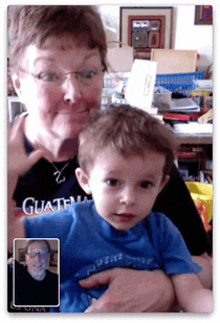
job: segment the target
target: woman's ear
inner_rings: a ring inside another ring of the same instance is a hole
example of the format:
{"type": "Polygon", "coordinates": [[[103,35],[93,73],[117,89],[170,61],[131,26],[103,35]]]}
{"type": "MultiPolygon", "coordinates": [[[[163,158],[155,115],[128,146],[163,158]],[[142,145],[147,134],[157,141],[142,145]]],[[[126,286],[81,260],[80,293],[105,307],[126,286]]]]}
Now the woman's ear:
{"type": "Polygon", "coordinates": [[[89,177],[81,168],[77,168],[75,171],[75,174],[77,178],[78,182],[81,187],[88,195],[92,194],[89,183],[89,177]]]}
{"type": "Polygon", "coordinates": [[[164,187],[165,187],[168,182],[170,178],[169,174],[168,176],[167,174],[162,180],[160,186],[159,192],[161,192],[164,187]]]}
{"type": "Polygon", "coordinates": [[[11,73],[11,77],[13,84],[14,88],[18,96],[21,97],[22,92],[21,91],[21,84],[20,79],[17,73],[13,72],[11,73]]]}

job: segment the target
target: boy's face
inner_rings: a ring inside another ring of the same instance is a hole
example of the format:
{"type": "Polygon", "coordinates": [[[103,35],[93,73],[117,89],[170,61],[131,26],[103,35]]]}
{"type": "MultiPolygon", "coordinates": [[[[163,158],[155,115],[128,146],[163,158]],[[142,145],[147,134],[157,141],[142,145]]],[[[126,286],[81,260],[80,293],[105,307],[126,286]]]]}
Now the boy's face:
{"type": "Polygon", "coordinates": [[[165,156],[155,151],[146,151],[143,156],[139,155],[135,155],[123,156],[117,153],[113,148],[107,148],[98,154],[88,176],[79,168],[76,174],[81,185],[88,194],[92,194],[98,214],[105,220],[112,225],[115,229],[124,231],[133,228],[139,222],[149,215],[158,194],[168,181],[169,176],[163,177],[163,169],[165,162],[165,156]],[[79,174],[81,171],[81,177],[79,174]]]}

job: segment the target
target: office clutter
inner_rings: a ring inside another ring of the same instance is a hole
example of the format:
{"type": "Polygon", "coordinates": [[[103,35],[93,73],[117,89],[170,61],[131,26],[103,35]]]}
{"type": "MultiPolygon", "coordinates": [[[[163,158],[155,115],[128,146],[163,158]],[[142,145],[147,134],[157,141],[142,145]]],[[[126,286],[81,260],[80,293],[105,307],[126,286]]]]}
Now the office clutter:
{"type": "Polygon", "coordinates": [[[189,98],[186,98],[172,99],[172,92],[162,87],[155,87],[153,99],[153,106],[157,107],[160,111],[167,111],[172,110],[170,111],[185,112],[199,112],[200,110],[200,106],[193,100],[189,98]]]}
{"type": "Polygon", "coordinates": [[[177,73],[189,73],[194,72],[196,71],[197,57],[197,51],[193,50],[185,50],[163,49],[156,49],[156,48],[151,50],[151,61],[154,61],[158,63],[158,67],[157,72],[158,74],[177,73]]]}
{"type": "Polygon", "coordinates": [[[136,59],[133,64],[130,75],[127,82],[126,87],[125,98],[130,105],[135,106],[148,112],[153,114],[157,113],[157,109],[153,108],[152,105],[153,96],[155,85],[156,74],[157,68],[157,64],[158,63],[146,60],[136,59]]]}
{"type": "Polygon", "coordinates": [[[172,92],[165,88],[166,87],[159,86],[155,86],[153,98],[153,106],[157,107],[161,110],[165,110],[170,109],[172,102],[172,92]]]}
{"type": "Polygon", "coordinates": [[[112,103],[119,104],[127,103],[131,105],[147,111],[153,114],[157,114],[158,109],[152,106],[153,95],[154,91],[156,74],[157,63],[145,60],[137,59],[133,62],[132,67],[130,72],[126,72],[110,73],[104,76],[104,85],[102,103],[102,108],[112,103]]]}
{"type": "Polygon", "coordinates": [[[104,84],[102,106],[103,108],[112,103],[117,104],[129,103],[134,106],[144,109],[159,118],[174,130],[181,139],[181,146],[178,157],[178,166],[185,181],[206,183],[208,184],[212,183],[212,148],[213,118],[212,100],[213,86],[213,81],[204,79],[205,72],[201,71],[197,71],[184,73],[174,73],[158,74],[156,68],[158,62],[136,59],[132,65],[131,71],[112,73],[106,74],[104,78],[104,84]]]}
{"type": "Polygon", "coordinates": [[[190,91],[190,97],[193,98],[194,101],[203,106],[206,108],[212,108],[213,102],[213,80],[209,79],[200,80],[196,79],[198,80],[194,80],[195,88],[194,90],[190,91]]]}
{"type": "MultiPolygon", "coordinates": [[[[196,142],[190,143],[182,144],[178,152],[178,167],[185,181],[192,182],[201,182],[207,184],[213,184],[212,167],[213,163],[212,162],[212,146],[205,144],[196,144],[196,142]]],[[[190,136],[187,132],[184,136],[190,136]]],[[[195,136],[199,136],[198,132],[195,136]]],[[[184,133],[181,132],[181,135],[184,135],[184,133]]]]}
{"type": "Polygon", "coordinates": [[[195,203],[202,219],[206,231],[210,231],[211,229],[210,222],[212,221],[213,213],[213,185],[211,184],[206,184],[195,182],[186,182],[186,184],[195,203]]]}
{"type": "MultiPolygon", "coordinates": [[[[164,115],[167,121],[169,120],[169,114],[171,111],[170,120],[189,121],[197,121],[201,116],[209,111],[212,106],[212,82],[207,82],[204,78],[205,72],[200,71],[189,73],[156,74],[155,62],[144,60],[136,59],[132,66],[131,71],[106,74],[104,78],[104,84],[102,106],[105,106],[114,103],[118,104],[127,103],[141,108],[148,109],[149,112],[164,115]],[[173,119],[173,112],[182,114],[179,119],[177,113],[173,119]],[[184,118],[184,114],[189,117],[184,118]],[[209,98],[209,105],[207,103],[209,98]],[[209,86],[207,91],[207,85],[209,86]],[[204,88],[205,83],[206,87],[204,88]]],[[[211,113],[210,112],[208,122],[212,121],[211,113]]]]}
{"type": "Polygon", "coordinates": [[[157,87],[161,86],[171,91],[172,91],[173,97],[176,93],[176,95],[180,95],[183,97],[189,97],[191,91],[195,90],[196,89],[196,85],[195,80],[202,80],[204,77],[205,72],[194,72],[190,73],[177,73],[161,74],[157,74],[156,79],[156,85],[157,87]]]}

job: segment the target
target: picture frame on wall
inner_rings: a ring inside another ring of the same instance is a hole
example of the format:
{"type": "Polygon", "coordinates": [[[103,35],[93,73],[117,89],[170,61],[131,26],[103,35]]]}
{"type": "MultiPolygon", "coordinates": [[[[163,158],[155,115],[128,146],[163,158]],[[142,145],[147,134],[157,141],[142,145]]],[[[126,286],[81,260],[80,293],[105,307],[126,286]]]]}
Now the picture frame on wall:
{"type": "Polygon", "coordinates": [[[195,8],[195,25],[212,25],[213,21],[213,9],[211,5],[196,5],[195,8]]]}
{"type": "Polygon", "coordinates": [[[168,49],[172,48],[173,30],[173,7],[131,7],[127,6],[125,7],[120,7],[120,43],[125,44],[134,48],[134,52],[138,57],[145,58],[150,58],[151,49],[156,48],[168,49]]]}

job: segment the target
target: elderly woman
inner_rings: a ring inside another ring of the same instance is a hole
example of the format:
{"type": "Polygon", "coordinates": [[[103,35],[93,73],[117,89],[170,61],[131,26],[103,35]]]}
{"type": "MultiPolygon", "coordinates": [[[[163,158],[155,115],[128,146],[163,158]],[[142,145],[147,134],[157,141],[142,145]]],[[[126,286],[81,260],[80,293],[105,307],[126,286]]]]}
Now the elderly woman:
{"type": "MultiPolygon", "coordinates": [[[[78,185],[74,173],[77,163],[77,138],[84,125],[89,121],[91,115],[100,108],[103,79],[103,74],[107,70],[106,55],[107,48],[105,34],[99,15],[92,6],[11,6],[9,13],[10,59],[12,77],[15,89],[21,101],[27,109],[27,115],[19,119],[12,129],[9,145],[9,195],[24,214],[29,215],[59,210],[66,207],[71,203],[88,198],[78,185]]],[[[86,311],[88,312],[147,312],[169,311],[174,301],[174,294],[170,279],[160,270],[152,272],[127,269],[114,269],[92,276],[80,284],[87,288],[98,285],[108,284],[109,288],[101,298],[86,311]]],[[[202,223],[186,188],[175,166],[170,174],[171,179],[166,189],[161,195],[156,203],[155,208],[170,217],[180,230],[184,237],[191,253],[198,256],[197,260],[205,269],[201,278],[206,287],[210,286],[211,272],[207,255],[208,245],[202,223]]],[[[20,237],[23,229],[18,226],[17,231],[13,236],[20,237]]],[[[13,214],[12,203],[9,203],[9,213],[13,214]]],[[[10,221],[16,221],[16,217],[11,216],[10,221]]],[[[9,238],[11,237],[9,221],[9,238]]]]}

